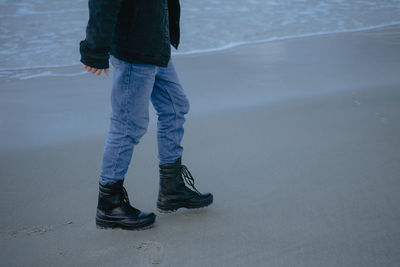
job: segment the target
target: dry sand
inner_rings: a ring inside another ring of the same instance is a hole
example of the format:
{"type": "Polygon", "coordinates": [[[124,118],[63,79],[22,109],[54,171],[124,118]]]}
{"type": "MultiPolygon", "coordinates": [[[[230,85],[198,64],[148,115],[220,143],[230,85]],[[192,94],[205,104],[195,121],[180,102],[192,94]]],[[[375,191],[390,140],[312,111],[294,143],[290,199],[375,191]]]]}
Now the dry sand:
{"type": "MultiPolygon", "coordinates": [[[[184,161],[194,175],[199,191],[212,191],[216,202],[208,208],[194,211],[183,210],[165,215],[157,213],[156,227],[145,231],[101,230],[95,228],[94,220],[101,160],[108,125],[110,77],[100,77],[89,74],[76,77],[51,77],[17,81],[1,81],[0,100],[0,174],[1,182],[0,257],[2,266],[302,266],[400,266],[400,26],[369,31],[327,35],[245,46],[222,52],[204,55],[175,57],[174,62],[191,103],[191,109],[186,125],[184,161]]],[[[131,166],[125,181],[131,200],[138,208],[154,212],[158,187],[157,153],[154,115],[149,130],[135,150],[131,166]]]]}

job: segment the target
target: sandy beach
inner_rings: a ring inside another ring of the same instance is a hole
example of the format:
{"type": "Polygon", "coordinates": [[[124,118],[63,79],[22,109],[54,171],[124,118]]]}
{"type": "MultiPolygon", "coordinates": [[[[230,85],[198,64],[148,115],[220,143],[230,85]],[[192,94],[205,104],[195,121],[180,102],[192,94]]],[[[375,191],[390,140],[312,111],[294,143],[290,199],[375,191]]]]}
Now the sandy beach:
{"type": "MultiPolygon", "coordinates": [[[[214,193],[214,204],[205,209],[189,211],[184,209],[172,214],[161,214],[156,211],[158,184],[158,170],[155,117],[153,108],[149,130],[135,150],[125,184],[134,207],[157,213],[156,226],[146,231],[101,230],[94,226],[102,152],[109,124],[111,77],[88,74],[74,77],[41,77],[23,80],[0,80],[0,177],[2,182],[0,232],[0,257],[2,266],[263,266],[400,266],[400,26],[391,26],[374,30],[324,35],[242,46],[221,52],[173,57],[174,63],[191,104],[185,127],[183,163],[188,166],[200,191],[214,193]]],[[[65,72],[80,72],[83,67],[65,68],[65,72]]]]}

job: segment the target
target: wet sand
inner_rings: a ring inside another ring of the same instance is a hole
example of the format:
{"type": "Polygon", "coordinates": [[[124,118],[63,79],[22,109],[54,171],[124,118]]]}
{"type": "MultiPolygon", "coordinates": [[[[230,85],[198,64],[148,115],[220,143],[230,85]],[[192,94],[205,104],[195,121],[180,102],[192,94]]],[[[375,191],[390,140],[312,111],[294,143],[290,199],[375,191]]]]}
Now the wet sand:
{"type": "Polygon", "coordinates": [[[154,228],[144,231],[100,230],[95,228],[94,219],[101,159],[108,126],[110,77],[100,77],[89,74],[75,77],[52,77],[0,82],[0,176],[2,184],[1,207],[0,258],[4,266],[317,266],[398,266],[400,262],[400,163],[400,26],[369,31],[318,36],[240,47],[219,53],[174,57],[174,62],[191,103],[191,111],[188,115],[183,144],[185,148],[183,160],[194,176],[199,191],[212,191],[215,201],[211,207],[199,210],[180,210],[176,213],[164,215],[155,211],[158,186],[158,167],[154,112],[149,130],[136,148],[125,182],[131,201],[137,208],[158,213],[154,228]]]}

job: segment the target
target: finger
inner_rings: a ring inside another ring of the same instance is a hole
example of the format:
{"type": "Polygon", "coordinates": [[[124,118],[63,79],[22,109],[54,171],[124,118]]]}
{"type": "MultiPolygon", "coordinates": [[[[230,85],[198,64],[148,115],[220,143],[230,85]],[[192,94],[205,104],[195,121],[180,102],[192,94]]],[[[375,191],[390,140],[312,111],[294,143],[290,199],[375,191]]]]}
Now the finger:
{"type": "Polygon", "coordinates": [[[108,77],[109,73],[109,68],[108,68],[104,70],[105,73],[108,77]]]}
{"type": "Polygon", "coordinates": [[[98,69],[95,73],[98,75],[100,75],[102,71],[102,69],[98,69]]]}
{"type": "Polygon", "coordinates": [[[93,67],[91,71],[93,74],[99,69],[94,68],[93,67]]]}

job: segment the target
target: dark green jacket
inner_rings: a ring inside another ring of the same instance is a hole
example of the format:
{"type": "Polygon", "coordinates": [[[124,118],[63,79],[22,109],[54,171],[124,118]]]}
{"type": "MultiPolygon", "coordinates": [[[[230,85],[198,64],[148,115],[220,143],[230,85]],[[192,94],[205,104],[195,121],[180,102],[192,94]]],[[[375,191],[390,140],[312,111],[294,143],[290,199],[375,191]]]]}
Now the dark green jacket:
{"type": "Polygon", "coordinates": [[[180,17],[180,7],[179,0],[89,0],[88,4],[89,8],[89,17],[88,24],[86,28],[86,36],[85,40],[80,41],[80,46],[81,62],[91,67],[102,69],[109,68],[109,54],[127,62],[151,64],[163,67],[166,67],[171,55],[171,45],[177,49],[179,44],[180,36],[180,29],[179,25],[180,17]]]}

